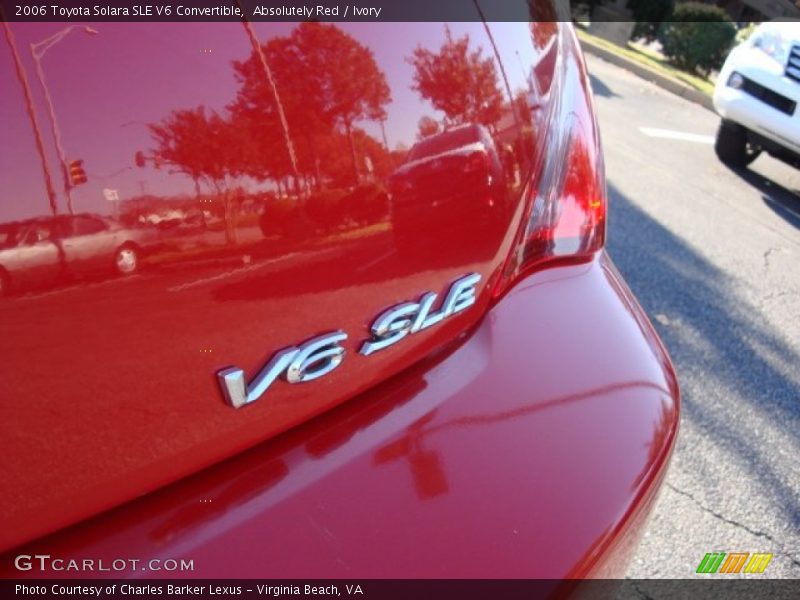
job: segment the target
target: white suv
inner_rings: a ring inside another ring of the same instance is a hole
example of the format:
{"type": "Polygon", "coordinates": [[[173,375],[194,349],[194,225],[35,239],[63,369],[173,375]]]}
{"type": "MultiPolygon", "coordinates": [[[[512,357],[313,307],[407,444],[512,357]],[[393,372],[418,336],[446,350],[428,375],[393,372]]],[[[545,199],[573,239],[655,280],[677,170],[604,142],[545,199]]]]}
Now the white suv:
{"type": "Polygon", "coordinates": [[[713,98],[715,108],[722,118],[715,144],[716,153],[724,163],[737,167],[746,167],[763,151],[800,169],[800,114],[797,109],[800,102],[800,22],[770,22],[761,24],[747,40],[731,51],[719,75],[713,98]]]}

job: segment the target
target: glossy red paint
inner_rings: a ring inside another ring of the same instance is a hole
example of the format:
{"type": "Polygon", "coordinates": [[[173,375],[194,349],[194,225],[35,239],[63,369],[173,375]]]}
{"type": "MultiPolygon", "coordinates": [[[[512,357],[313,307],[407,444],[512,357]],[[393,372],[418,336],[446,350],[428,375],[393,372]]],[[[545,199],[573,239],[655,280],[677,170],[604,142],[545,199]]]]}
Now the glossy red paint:
{"type": "MultiPolygon", "coordinates": [[[[195,572],[179,576],[238,577],[513,577],[548,578],[620,575],[638,536],[665,471],[677,431],[678,388],[669,360],[645,316],[609,262],[604,257],[584,265],[556,267],[521,280],[470,333],[418,364],[354,400],[237,457],[154,494],[47,539],[23,545],[2,561],[4,575],[41,576],[40,572],[12,573],[12,555],[42,552],[63,558],[164,557],[195,559],[195,572]]],[[[49,572],[47,576],[76,576],[70,572],[49,572]]]]}
{"type": "Polygon", "coordinates": [[[165,546],[203,559],[202,576],[271,575],[335,574],[392,575],[586,575],[622,552],[601,553],[624,538],[657,489],[676,432],[677,388],[665,353],[627,290],[600,255],[605,229],[604,173],[585,70],[569,24],[487,24],[97,24],[95,36],[54,24],[12,24],[0,60],[0,123],[16,150],[2,153],[0,223],[0,378],[4,385],[0,477],[8,490],[0,500],[0,549],[39,543],[71,553],[162,555],[165,546]],[[280,349],[339,328],[347,333],[345,362],[325,377],[302,385],[278,381],[256,402],[237,411],[223,403],[215,372],[235,364],[251,377],[280,349]],[[444,289],[470,271],[482,275],[475,306],[369,357],[357,354],[375,316],[392,305],[444,289]],[[30,541],[195,473],[270,438],[269,443],[164,491],[42,542],[30,541]],[[62,175],[58,137],[67,163],[82,159],[88,182],[73,187],[62,175]],[[311,562],[296,562],[323,535],[329,548],[311,562]],[[92,212],[106,215],[94,231],[81,229],[92,212]],[[56,126],[49,136],[46,88],[52,100],[56,126]],[[411,550],[420,534],[432,541],[425,549],[411,550]],[[385,556],[371,551],[368,541],[388,547],[385,556]],[[256,550],[264,554],[253,563],[240,559],[256,550]],[[477,62],[458,60],[480,49],[477,62]],[[443,562],[456,545],[462,555],[443,562]]]}

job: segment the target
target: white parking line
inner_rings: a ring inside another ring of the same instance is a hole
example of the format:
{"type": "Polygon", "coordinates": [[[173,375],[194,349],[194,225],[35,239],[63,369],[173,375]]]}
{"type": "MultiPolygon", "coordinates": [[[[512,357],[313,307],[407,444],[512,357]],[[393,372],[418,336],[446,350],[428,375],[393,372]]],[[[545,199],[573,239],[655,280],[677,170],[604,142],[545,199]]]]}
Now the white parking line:
{"type": "Polygon", "coordinates": [[[292,252],[288,254],[264,260],[245,266],[236,268],[210,276],[204,277],[167,288],[167,292],[177,292],[210,283],[214,283],[225,279],[254,271],[280,263],[284,262],[288,262],[300,256],[306,261],[312,258],[316,259],[329,254],[334,255],[339,252],[338,248],[321,248],[319,249],[302,252],[292,252]]]}
{"type": "Polygon", "coordinates": [[[138,280],[142,275],[136,274],[127,276],[123,278],[115,277],[96,282],[87,283],[71,284],[67,286],[40,292],[27,292],[15,298],[8,299],[12,301],[26,301],[54,296],[75,291],[82,291],[107,286],[111,284],[120,284],[138,280]]]}
{"type": "Polygon", "coordinates": [[[291,253],[284,256],[265,260],[255,264],[237,268],[211,276],[205,277],[167,288],[167,292],[176,292],[205,284],[222,280],[227,278],[267,267],[294,257],[299,253],[291,253]]]}
{"type": "Polygon", "coordinates": [[[678,140],[711,145],[714,145],[714,136],[695,134],[684,132],[664,129],[645,127],[639,127],[639,129],[645,136],[678,140]]]}

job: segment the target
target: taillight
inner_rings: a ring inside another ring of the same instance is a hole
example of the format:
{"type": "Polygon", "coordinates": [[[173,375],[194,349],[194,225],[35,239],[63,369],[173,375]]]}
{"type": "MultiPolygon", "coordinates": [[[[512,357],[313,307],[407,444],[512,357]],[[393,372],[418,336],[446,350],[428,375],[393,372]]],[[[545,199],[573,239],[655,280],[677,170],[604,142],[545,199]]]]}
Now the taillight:
{"type": "Polygon", "coordinates": [[[568,35],[562,48],[562,59],[541,124],[542,136],[536,144],[533,173],[528,191],[527,208],[516,243],[506,264],[497,293],[502,293],[518,276],[554,261],[570,261],[586,259],[604,246],[607,202],[603,161],[586,73],[576,46],[575,37],[568,35]]]}

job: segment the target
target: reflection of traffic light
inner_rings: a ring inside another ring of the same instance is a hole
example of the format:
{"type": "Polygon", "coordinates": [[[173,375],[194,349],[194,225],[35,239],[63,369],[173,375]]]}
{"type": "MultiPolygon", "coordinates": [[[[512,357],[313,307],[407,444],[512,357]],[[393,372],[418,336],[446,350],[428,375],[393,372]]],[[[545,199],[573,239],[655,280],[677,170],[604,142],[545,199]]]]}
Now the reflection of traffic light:
{"type": "Polygon", "coordinates": [[[68,163],[69,177],[70,183],[73,187],[87,182],[87,177],[83,167],[83,160],[72,160],[68,163]]]}

